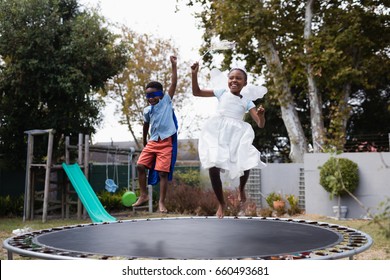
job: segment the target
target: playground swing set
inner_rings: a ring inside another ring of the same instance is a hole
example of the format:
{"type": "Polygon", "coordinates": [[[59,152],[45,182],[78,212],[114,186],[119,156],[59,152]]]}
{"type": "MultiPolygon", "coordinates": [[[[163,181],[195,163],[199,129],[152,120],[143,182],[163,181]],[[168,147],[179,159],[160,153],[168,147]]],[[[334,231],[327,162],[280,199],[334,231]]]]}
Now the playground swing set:
{"type": "MultiPolygon", "coordinates": [[[[108,163],[109,155],[109,151],[107,151],[106,162],[106,174],[105,189],[109,192],[114,194],[119,187],[118,164],[118,150],[116,150],[114,159],[112,163],[113,167],[114,165],[113,172],[113,179],[109,178],[109,172],[108,163]]],[[[134,191],[130,190],[130,184],[127,184],[127,190],[122,196],[122,204],[127,207],[131,206],[135,203],[137,199],[136,195],[134,191]]],[[[130,169],[133,157],[134,152],[130,152],[128,155],[128,159],[127,166],[128,167],[127,174],[127,182],[130,182],[130,173],[131,175],[130,169]]]]}
{"type": "MultiPolygon", "coordinates": [[[[89,145],[89,135],[79,134],[77,145],[70,145],[70,136],[65,137],[65,161],[61,164],[52,164],[53,138],[55,131],[51,129],[44,130],[30,130],[25,132],[28,136],[28,142],[24,202],[23,221],[34,218],[34,214],[42,212],[42,222],[46,222],[49,210],[61,209],[62,218],[69,218],[70,209],[70,205],[77,204],[77,219],[85,218],[87,212],[93,223],[108,222],[117,220],[107,213],[90,184],[88,180],[90,151],[100,153],[107,152],[107,158],[109,153],[115,153],[114,172],[112,179],[108,177],[108,159],[106,162],[106,176],[105,187],[107,191],[114,192],[118,189],[118,166],[117,157],[119,154],[128,156],[127,168],[127,191],[122,195],[122,204],[129,207],[136,201],[135,188],[135,165],[133,161],[133,156],[136,152],[133,147],[126,149],[120,149],[110,146],[93,146],[89,145]],[[48,135],[48,146],[46,159],[45,163],[34,163],[34,136],[48,135]],[[43,191],[34,191],[38,180],[37,171],[43,168],[45,172],[43,191]],[[67,180],[60,181],[58,174],[62,169],[65,173],[74,189],[72,191],[67,180]],[[77,162],[72,164],[70,161],[70,150],[77,150],[77,162]],[[42,201],[43,205],[42,209],[34,210],[35,201],[42,201]],[[53,199],[52,193],[60,193],[61,199],[53,199]],[[77,202],[71,199],[71,194],[77,194],[77,202]],[[52,175],[57,171],[57,176],[52,175]],[[52,178],[56,177],[56,181],[52,178]]],[[[150,212],[152,212],[151,202],[148,207],[150,212]]],[[[132,211],[136,211],[135,206],[132,211]]]]}
{"type": "Polygon", "coordinates": [[[118,188],[118,186],[116,182],[119,182],[118,172],[117,159],[117,149],[115,153],[115,158],[113,163],[114,167],[113,175],[112,179],[109,178],[108,173],[108,164],[109,152],[107,149],[106,164],[106,175],[105,188],[108,192],[115,193],[118,188]]]}

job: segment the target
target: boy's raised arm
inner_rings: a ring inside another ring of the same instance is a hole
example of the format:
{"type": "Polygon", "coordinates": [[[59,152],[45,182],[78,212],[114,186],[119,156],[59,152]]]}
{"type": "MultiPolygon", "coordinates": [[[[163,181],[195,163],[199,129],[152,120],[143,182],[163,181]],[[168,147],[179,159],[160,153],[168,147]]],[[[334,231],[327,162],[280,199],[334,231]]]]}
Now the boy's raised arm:
{"type": "Polygon", "coordinates": [[[175,56],[170,56],[170,60],[172,65],[172,69],[171,84],[168,90],[168,94],[170,95],[171,99],[172,99],[176,90],[177,84],[177,57],[175,56]]]}

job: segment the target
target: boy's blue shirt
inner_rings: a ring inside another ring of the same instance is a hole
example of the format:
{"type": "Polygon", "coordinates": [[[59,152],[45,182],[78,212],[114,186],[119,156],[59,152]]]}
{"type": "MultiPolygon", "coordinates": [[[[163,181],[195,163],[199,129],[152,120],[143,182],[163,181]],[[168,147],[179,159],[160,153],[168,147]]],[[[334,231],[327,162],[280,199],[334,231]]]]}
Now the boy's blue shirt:
{"type": "MultiPolygon", "coordinates": [[[[173,173],[176,160],[177,156],[177,131],[178,125],[176,117],[173,110],[172,104],[172,100],[168,94],[164,94],[164,97],[155,105],[150,105],[144,109],[144,121],[150,123],[150,132],[151,136],[149,140],[158,141],[159,137],[162,140],[172,136],[172,155],[171,162],[170,171],[168,175],[168,180],[171,181],[173,177],[173,173]]],[[[148,185],[156,185],[159,181],[159,176],[158,171],[154,170],[154,166],[149,170],[148,179],[148,185]]]]}
{"type": "Polygon", "coordinates": [[[172,117],[173,111],[172,100],[168,94],[164,94],[163,98],[155,105],[150,105],[144,109],[144,121],[149,123],[150,129],[150,139],[148,140],[158,141],[159,139],[163,140],[173,135],[177,132],[177,129],[174,122],[172,117]]]}

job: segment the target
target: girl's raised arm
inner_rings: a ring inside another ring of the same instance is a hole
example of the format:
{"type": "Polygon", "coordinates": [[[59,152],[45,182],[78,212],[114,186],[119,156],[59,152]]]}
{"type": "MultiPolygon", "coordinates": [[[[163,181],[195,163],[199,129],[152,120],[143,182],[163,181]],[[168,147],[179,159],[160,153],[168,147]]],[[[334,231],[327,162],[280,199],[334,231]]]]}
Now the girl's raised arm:
{"type": "Polygon", "coordinates": [[[200,89],[197,76],[199,68],[199,64],[200,63],[196,62],[191,66],[192,78],[192,91],[194,96],[207,97],[214,97],[214,93],[213,90],[205,89],[200,89]]]}

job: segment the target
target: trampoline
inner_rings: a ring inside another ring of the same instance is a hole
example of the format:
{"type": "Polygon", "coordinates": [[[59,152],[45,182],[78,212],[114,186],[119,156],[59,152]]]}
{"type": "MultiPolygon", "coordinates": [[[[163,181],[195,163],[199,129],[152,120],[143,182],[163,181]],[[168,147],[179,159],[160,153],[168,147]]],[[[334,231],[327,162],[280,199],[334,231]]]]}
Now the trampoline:
{"type": "Polygon", "coordinates": [[[4,247],[8,252],[8,258],[13,259],[13,253],[25,256],[42,259],[100,259],[104,260],[117,259],[129,260],[140,259],[252,259],[276,260],[329,259],[351,258],[355,255],[368,249],[373,244],[370,236],[357,230],[337,225],[312,221],[292,219],[253,217],[227,217],[220,219],[213,217],[168,217],[162,218],[131,220],[125,220],[107,223],[97,223],[60,227],[31,232],[6,239],[3,243],[4,247]]]}

